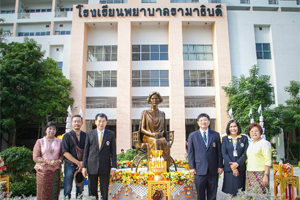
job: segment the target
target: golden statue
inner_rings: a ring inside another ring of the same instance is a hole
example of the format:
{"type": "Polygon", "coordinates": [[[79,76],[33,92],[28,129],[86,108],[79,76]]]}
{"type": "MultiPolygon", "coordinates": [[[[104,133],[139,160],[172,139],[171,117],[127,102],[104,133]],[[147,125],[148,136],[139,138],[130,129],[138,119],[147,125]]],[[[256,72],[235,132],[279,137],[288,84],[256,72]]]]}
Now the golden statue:
{"type": "Polygon", "coordinates": [[[157,92],[151,92],[148,97],[147,102],[153,106],[149,109],[142,112],[140,126],[141,138],[143,142],[144,143],[148,143],[150,152],[152,152],[152,150],[163,150],[163,153],[165,158],[167,162],[167,168],[169,168],[170,164],[170,147],[166,139],[167,137],[166,125],[165,114],[164,112],[159,110],[158,106],[163,100],[159,93],[157,92]]]}
{"type": "MultiPolygon", "coordinates": [[[[148,162],[150,158],[152,150],[163,150],[163,155],[164,159],[167,163],[167,170],[169,170],[170,162],[174,163],[175,171],[177,171],[177,167],[174,160],[170,155],[170,149],[173,143],[174,139],[174,131],[167,131],[166,126],[165,112],[159,110],[158,106],[163,100],[161,96],[158,92],[151,92],[147,98],[147,102],[153,106],[151,108],[142,112],[141,118],[138,131],[133,132],[132,138],[133,140],[133,144],[136,149],[136,155],[133,160],[133,163],[136,167],[136,171],[138,170],[138,166],[141,161],[146,157],[148,162]]],[[[149,171],[149,162],[147,167],[149,171]]],[[[133,170],[133,166],[132,164],[131,170],[133,170]]]]}

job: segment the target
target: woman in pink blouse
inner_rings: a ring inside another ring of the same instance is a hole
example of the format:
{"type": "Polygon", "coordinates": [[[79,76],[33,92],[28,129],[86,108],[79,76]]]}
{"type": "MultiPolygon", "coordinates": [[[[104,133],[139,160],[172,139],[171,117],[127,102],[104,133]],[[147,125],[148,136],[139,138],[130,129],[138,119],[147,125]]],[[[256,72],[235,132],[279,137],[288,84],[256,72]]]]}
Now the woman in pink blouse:
{"type": "Polygon", "coordinates": [[[34,168],[35,168],[36,172],[37,188],[37,200],[59,199],[60,187],[61,182],[60,177],[61,166],[63,158],[62,153],[61,155],[62,150],[61,148],[62,144],[61,140],[55,137],[56,132],[57,130],[57,126],[55,122],[48,122],[45,131],[47,135],[42,138],[37,140],[34,147],[33,152],[33,159],[36,164],[34,168]]]}

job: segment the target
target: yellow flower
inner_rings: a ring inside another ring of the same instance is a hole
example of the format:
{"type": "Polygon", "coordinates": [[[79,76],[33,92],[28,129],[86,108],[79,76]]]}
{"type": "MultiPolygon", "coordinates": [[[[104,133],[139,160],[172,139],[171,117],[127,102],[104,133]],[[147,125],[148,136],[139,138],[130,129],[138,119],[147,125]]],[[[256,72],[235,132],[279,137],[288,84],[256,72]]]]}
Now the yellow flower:
{"type": "Polygon", "coordinates": [[[63,134],[56,137],[62,140],[64,136],[66,133],[63,134]]]}

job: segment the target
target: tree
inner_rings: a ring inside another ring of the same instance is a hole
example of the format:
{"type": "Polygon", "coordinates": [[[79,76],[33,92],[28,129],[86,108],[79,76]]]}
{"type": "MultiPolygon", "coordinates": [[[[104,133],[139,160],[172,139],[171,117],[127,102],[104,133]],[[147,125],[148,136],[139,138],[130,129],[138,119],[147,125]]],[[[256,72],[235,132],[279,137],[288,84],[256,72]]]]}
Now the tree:
{"type": "Polygon", "coordinates": [[[291,108],[291,112],[293,113],[293,119],[295,123],[296,127],[299,127],[300,121],[300,82],[294,81],[290,81],[290,86],[285,87],[285,91],[289,93],[291,98],[285,102],[287,103],[287,106],[291,108]]]}
{"type": "MultiPolygon", "coordinates": [[[[5,33],[9,33],[11,31],[7,30],[4,30],[1,26],[0,29],[0,48],[4,39],[4,35],[5,33]]],[[[6,21],[2,18],[0,18],[0,23],[4,23],[6,21]]]]}
{"type": "Polygon", "coordinates": [[[0,60],[0,100],[1,104],[0,123],[0,134],[7,133],[11,135],[10,146],[15,146],[16,142],[18,125],[23,123],[40,123],[44,122],[47,116],[59,117],[66,116],[66,109],[68,105],[72,105],[74,100],[69,97],[71,88],[71,81],[67,79],[63,75],[59,70],[55,61],[50,58],[43,59],[44,54],[41,50],[41,46],[39,45],[32,39],[25,38],[23,43],[14,42],[7,44],[3,43],[0,53],[2,54],[2,58],[0,60]]]}
{"type": "Polygon", "coordinates": [[[255,65],[249,70],[250,74],[249,77],[244,77],[246,76],[242,74],[240,78],[233,76],[230,84],[221,88],[226,92],[226,95],[229,99],[227,109],[233,108],[233,113],[234,117],[239,123],[242,129],[242,133],[246,133],[247,130],[250,124],[250,119],[247,115],[252,108],[254,120],[259,123],[259,114],[257,111],[260,105],[262,105],[263,110],[265,133],[268,139],[280,133],[280,128],[274,125],[276,118],[273,117],[275,111],[268,108],[273,104],[272,95],[273,89],[270,80],[270,76],[264,75],[259,75],[259,67],[255,65]]]}
{"type": "MultiPolygon", "coordinates": [[[[275,111],[277,120],[275,125],[281,128],[283,132],[285,140],[286,140],[286,157],[289,161],[291,150],[289,145],[290,141],[290,135],[295,129],[299,128],[300,120],[300,82],[294,81],[290,81],[290,85],[286,87],[285,86],[285,91],[289,93],[291,98],[286,101],[286,106],[282,104],[281,104],[273,110],[275,111]]],[[[293,154],[292,157],[294,157],[293,154]]]]}

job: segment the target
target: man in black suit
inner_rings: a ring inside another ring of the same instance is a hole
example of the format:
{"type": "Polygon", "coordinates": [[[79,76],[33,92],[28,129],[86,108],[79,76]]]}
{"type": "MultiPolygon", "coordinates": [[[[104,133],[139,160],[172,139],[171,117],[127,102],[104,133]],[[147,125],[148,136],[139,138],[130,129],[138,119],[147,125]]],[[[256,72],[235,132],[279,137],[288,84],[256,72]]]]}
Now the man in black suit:
{"type": "Polygon", "coordinates": [[[115,133],[105,128],[107,124],[107,116],[102,113],[98,113],[95,118],[95,123],[97,128],[87,133],[85,145],[84,152],[82,167],[82,173],[84,177],[86,176],[88,171],[89,179],[89,196],[95,196],[98,200],[98,195],[97,191],[98,187],[98,176],[100,179],[100,187],[101,195],[103,200],[108,200],[108,189],[109,185],[110,173],[114,176],[116,169],[116,148],[115,133]]]}
{"type": "Polygon", "coordinates": [[[223,161],[221,151],[220,137],[219,133],[208,128],[210,124],[210,118],[208,114],[203,113],[198,116],[197,121],[200,129],[194,132],[189,135],[188,144],[188,155],[190,171],[191,174],[195,175],[195,180],[198,197],[197,199],[200,200],[208,200],[215,200],[217,191],[218,181],[218,174],[221,174],[223,171],[223,161]]]}

